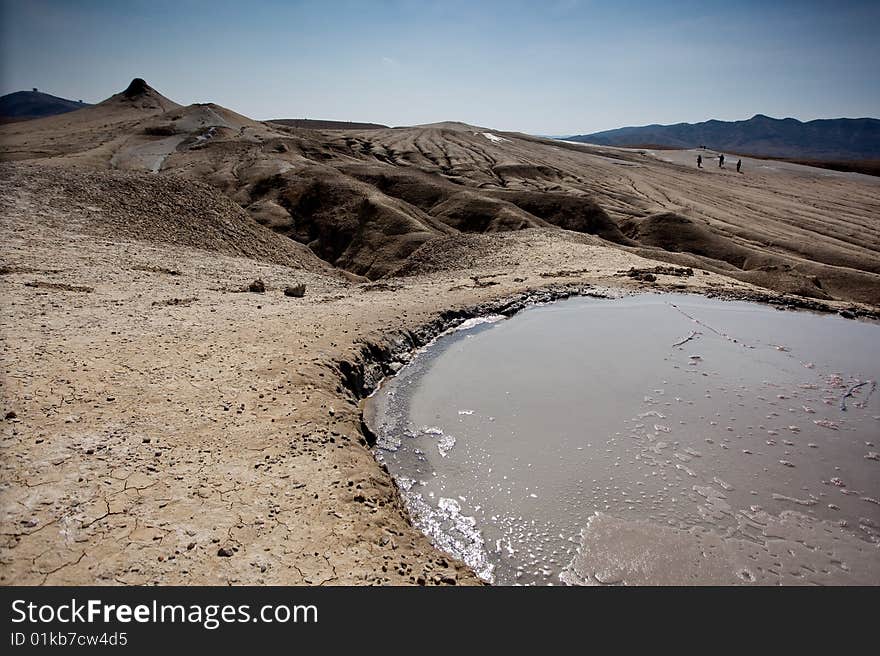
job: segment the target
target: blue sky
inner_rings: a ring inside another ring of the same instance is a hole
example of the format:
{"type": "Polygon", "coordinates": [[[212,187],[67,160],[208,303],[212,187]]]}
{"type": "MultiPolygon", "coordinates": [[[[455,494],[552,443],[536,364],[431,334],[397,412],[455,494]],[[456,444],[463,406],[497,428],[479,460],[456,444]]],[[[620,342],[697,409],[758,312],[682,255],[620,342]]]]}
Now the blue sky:
{"type": "Polygon", "coordinates": [[[760,113],[801,118],[880,116],[880,2],[860,2],[671,0],[667,2],[575,0],[511,1],[407,0],[229,2],[222,0],[0,0],[0,94],[35,87],[56,95],[95,103],[124,88],[132,77],[141,76],[162,93],[181,104],[213,101],[257,119],[298,117],[371,121],[397,126],[454,119],[499,129],[545,134],[584,133],[627,125],[741,119],[760,113]]]}

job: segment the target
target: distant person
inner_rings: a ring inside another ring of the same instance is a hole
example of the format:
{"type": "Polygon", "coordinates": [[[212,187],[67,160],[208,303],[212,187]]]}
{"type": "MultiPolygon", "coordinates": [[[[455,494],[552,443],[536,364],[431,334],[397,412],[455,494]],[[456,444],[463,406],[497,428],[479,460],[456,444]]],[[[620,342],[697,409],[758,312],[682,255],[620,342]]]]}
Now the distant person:
{"type": "Polygon", "coordinates": [[[719,157],[719,168],[723,168],[725,159],[723,154],[720,154],[719,157]]]}
{"type": "Polygon", "coordinates": [[[697,164],[698,168],[702,168],[702,155],[700,154],[698,154],[697,159],[697,164]]]}
{"type": "Polygon", "coordinates": [[[743,160],[739,159],[736,166],[737,173],[741,173],[742,161],[743,160]]]}

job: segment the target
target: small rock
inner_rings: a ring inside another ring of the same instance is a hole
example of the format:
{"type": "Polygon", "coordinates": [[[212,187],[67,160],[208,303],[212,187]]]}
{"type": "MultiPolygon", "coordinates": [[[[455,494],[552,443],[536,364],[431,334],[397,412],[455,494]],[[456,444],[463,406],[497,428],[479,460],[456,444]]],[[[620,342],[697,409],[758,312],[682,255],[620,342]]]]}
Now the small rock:
{"type": "Polygon", "coordinates": [[[234,555],[234,550],[230,547],[222,547],[218,549],[217,555],[220,557],[230,557],[234,555]]]}
{"type": "Polygon", "coordinates": [[[248,287],[248,291],[255,293],[265,293],[265,286],[264,282],[260,279],[255,279],[248,287]]]}
{"type": "Polygon", "coordinates": [[[304,296],[306,287],[305,284],[297,284],[297,285],[285,287],[284,291],[284,295],[289,297],[293,297],[300,298],[304,296]]]}
{"type": "Polygon", "coordinates": [[[16,412],[12,411],[8,411],[5,415],[5,420],[9,420],[17,418],[17,416],[16,412]]]}

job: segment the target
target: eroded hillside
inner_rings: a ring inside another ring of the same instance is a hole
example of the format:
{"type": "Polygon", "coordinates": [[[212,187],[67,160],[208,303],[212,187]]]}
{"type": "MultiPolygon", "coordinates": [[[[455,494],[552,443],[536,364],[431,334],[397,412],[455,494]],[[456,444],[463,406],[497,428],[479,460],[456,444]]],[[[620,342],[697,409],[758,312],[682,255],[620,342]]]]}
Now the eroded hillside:
{"type": "Polygon", "coordinates": [[[43,165],[96,170],[146,172],[205,183],[234,201],[256,222],[307,247],[324,262],[372,280],[403,271],[418,272],[413,254],[460,235],[554,228],[594,235],[609,247],[624,249],[652,259],[704,269],[775,290],[820,299],[880,303],[880,180],[802,167],[753,167],[746,176],[712,166],[700,171],[684,162],[665,161],[649,152],[571,144],[451,122],[402,128],[317,131],[255,121],[213,104],[177,105],[137,79],[123,93],[73,114],[0,127],[3,159],[39,160],[43,165]]]}

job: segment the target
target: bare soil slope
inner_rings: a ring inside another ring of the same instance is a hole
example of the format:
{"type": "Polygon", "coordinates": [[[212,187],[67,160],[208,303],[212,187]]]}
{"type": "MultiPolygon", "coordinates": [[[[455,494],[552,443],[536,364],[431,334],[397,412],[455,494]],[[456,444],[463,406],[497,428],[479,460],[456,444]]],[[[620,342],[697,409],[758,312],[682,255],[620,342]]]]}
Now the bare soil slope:
{"type": "MultiPolygon", "coordinates": [[[[20,196],[37,199],[42,210],[48,212],[62,212],[77,222],[76,229],[103,239],[131,239],[163,245],[182,246],[340,276],[337,272],[302,245],[275,233],[256,223],[243,209],[217,190],[203,183],[173,176],[157,176],[138,172],[65,170],[33,164],[0,164],[0,179],[20,196]]],[[[59,230],[73,230],[72,225],[59,225],[59,230]]]]}
{"type": "Polygon", "coordinates": [[[321,260],[373,280],[402,269],[415,251],[450,235],[552,227],[600,236],[611,245],[664,261],[695,266],[777,290],[825,300],[841,299],[880,305],[880,181],[855,174],[842,174],[805,167],[749,170],[747,176],[709,166],[703,170],[647,152],[565,143],[450,122],[405,128],[311,130],[254,121],[214,104],[179,107],[138,79],[124,93],[71,115],[0,128],[4,159],[38,159],[54,167],[84,166],[152,172],[204,181],[229,196],[260,223],[309,247],[321,260]]]}

